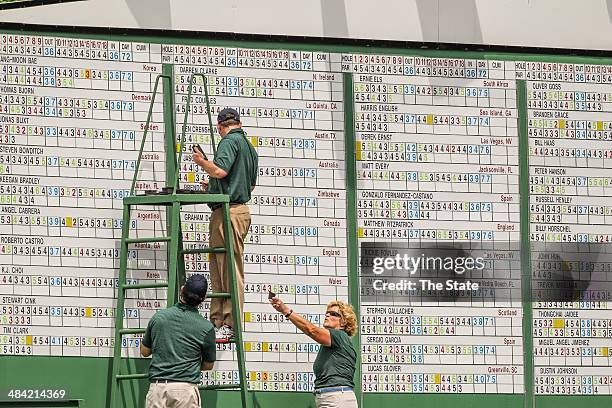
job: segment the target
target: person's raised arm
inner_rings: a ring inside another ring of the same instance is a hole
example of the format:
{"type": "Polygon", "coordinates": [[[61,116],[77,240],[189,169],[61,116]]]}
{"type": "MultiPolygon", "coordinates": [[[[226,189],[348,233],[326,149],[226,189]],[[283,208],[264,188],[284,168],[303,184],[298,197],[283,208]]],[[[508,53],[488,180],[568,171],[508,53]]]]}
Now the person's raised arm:
{"type": "Polygon", "coordinates": [[[320,344],[327,347],[331,346],[331,336],[329,330],[323,327],[317,326],[297,313],[294,312],[277,297],[273,297],[270,301],[274,309],[286,316],[293,324],[305,334],[320,344]]]}

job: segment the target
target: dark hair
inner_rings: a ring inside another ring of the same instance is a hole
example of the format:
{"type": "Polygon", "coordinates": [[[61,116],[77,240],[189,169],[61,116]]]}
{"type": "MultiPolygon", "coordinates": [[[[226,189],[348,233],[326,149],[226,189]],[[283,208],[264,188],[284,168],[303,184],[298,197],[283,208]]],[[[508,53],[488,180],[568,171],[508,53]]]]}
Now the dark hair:
{"type": "Polygon", "coordinates": [[[183,288],[181,292],[181,296],[184,302],[188,305],[196,307],[204,301],[204,298],[197,294],[190,292],[185,288],[183,288]]]}
{"type": "Polygon", "coordinates": [[[228,119],[226,120],[218,123],[218,124],[223,127],[227,127],[236,125],[240,125],[242,123],[238,120],[232,119],[228,119]]]}

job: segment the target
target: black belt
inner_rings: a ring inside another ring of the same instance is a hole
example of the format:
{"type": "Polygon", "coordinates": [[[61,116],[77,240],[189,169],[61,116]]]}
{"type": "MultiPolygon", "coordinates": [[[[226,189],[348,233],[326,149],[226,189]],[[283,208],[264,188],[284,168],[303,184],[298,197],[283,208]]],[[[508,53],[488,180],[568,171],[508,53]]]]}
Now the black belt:
{"type": "MultiPolygon", "coordinates": [[[[222,207],[224,205],[221,203],[216,203],[210,206],[213,211],[222,207]]],[[[233,207],[241,205],[245,205],[245,203],[236,203],[232,202],[228,204],[230,204],[230,207],[233,207]]]]}

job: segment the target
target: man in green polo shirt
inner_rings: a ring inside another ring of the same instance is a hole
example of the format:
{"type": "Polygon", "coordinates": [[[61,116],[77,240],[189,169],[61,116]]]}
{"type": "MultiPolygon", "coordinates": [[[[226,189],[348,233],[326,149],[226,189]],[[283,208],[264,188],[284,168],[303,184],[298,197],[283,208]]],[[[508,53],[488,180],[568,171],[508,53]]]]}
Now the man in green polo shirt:
{"type": "MultiPolygon", "coordinates": [[[[233,246],[236,264],[236,277],[240,308],[242,314],[244,299],[244,244],[251,222],[251,216],[247,203],[251,198],[251,192],[256,185],[258,168],[258,155],[243,131],[239,114],[235,109],[225,108],[219,112],[217,120],[217,129],[221,138],[213,161],[209,161],[205,155],[195,149],[193,156],[194,162],[203,168],[210,178],[208,192],[226,194],[230,195],[230,216],[233,233],[233,246]]],[[[221,298],[211,298],[210,318],[217,330],[217,342],[226,342],[234,337],[233,329],[234,325],[231,299],[221,298]]],[[[210,254],[210,268],[211,284],[214,292],[231,292],[224,253],[210,254]]],[[[220,204],[211,205],[212,212],[209,225],[209,246],[215,248],[224,247],[223,214],[220,204]]]]}
{"type": "Polygon", "coordinates": [[[201,408],[200,393],[198,387],[201,371],[211,370],[216,359],[215,331],[211,323],[202,317],[198,311],[198,305],[204,301],[208,287],[208,283],[203,275],[196,274],[188,278],[181,290],[180,301],[171,307],[158,311],[150,320],[140,346],[140,351],[143,357],[152,356],[149,372],[150,387],[146,399],[146,408],[201,408]]]}

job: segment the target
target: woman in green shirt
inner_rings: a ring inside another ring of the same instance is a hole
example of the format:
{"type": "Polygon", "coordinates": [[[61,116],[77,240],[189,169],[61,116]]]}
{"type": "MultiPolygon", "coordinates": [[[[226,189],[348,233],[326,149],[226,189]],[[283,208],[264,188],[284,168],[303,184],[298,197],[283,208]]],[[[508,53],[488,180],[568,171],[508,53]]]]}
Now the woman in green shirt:
{"type": "Polygon", "coordinates": [[[281,313],[301,331],[321,345],[316,359],[313,365],[315,380],[314,384],[317,408],[357,408],[358,404],[353,390],[354,386],[353,378],[355,373],[356,359],[357,355],[350,338],[356,333],[357,327],[356,315],[351,305],[340,301],[332,301],[327,305],[323,327],[316,326],[306,319],[292,310],[275,295],[270,301],[275,310],[281,313]]]}

